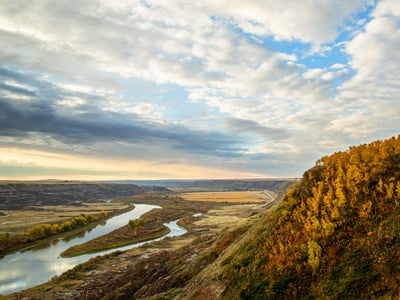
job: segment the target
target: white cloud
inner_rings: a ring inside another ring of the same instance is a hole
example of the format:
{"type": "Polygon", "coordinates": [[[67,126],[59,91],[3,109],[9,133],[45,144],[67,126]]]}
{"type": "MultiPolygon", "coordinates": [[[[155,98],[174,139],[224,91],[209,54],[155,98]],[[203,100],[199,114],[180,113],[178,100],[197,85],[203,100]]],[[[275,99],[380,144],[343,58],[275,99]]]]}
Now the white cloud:
{"type": "Polygon", "coordinates": [[[400,110],[400,83],[398,79],[400,75],[400,35],[399,1],[380,1],[372,14],[373,18],[365,27],[365,31],[360,33],[346,45],[346,51],[351,56],[350,65],[356,74],[341,87],[338,97],[338,106],[342,107],[343,113],[332,125],[339,130],[358,132],[359,137],[377,137],[398,134],[398,129],[400,110]]]}
{"type": "Polygon", "coordinates": [[[201,8],[210,15],[228,18],[237,26],[248,33],[263,36],[272,35],[277,39],[291,40],[296,39],[317,44],[333,40],[337,35],[337,28],[353,13],[363,8],[363,1],[348,1],[344,0],[330,1],[319,1],[315,0],[304,2],[292,0],[271,1],[267,1],[253,0],[244,2],[239,0],[221,1],[209,1],[202,1],[201,8]]]}
{"type": "Polygon", "coordinates": [[[377,5],[372,14],[375,17],[394,16],[400,16],[400,4],[398,1],[394,0],[382,0],[377,3],[377,5]]]}
{"type": "MultiPolygon", "coordinates": [[[[82,1],[78,4],[70,1],[25,1],[3,1],[0,10],[0,62],[15,69],[32,71],[37,76],[65,90],[61,96],[53,101],[59,101],[59,111],[65,114],[93,109],[97,113],[119,113],[151,124],[170,123],[168,118],[183,109],[183,105],[170,104],[193,100],[198,107],[206,106],[205,111],[217,110],[212,123],[220,126],[217,131],[243,132],[236,126],[229,127],[222,120],[229,118],[248,120],[248,127],[258,134],[272,128],[285,133],[278,141],[271,139],[253,141],[236,153],[254,153],[260,149],[274,157],[265,159],[266,164],[299,160],[303,157],[317,159],[319,155],[370,136],[393,132],[400,113],[398,104],[399,86],[399,5],[397,0],[380,1],[369,19],[365,16],[357,21],[355,14],[373,3],[361,0],[309,1],[288,0],[274,1],[248,0],[214,1],[210,0],[194,2],[161,0],[157,1],[82,1]],[[337,42],[339,30],[359,28],[343,48],[350,57],[350,64],[330,62],[328,67],[309,67],[296,57],[265,46],[261,38],[269,35],[275,40],[295,41],[298,45],[308,43],[313,55],[327,55],[344,42],[337,42]],[[167,85],[176,86],[187,95],[163,105],[163,99],[151,100],[153,94],[145,89],[156,89],[161,96],[162,90],[167,85]],[[353,70],[356,74],[349,81],[349,75],[353,70]]],[[[196,156],[197,162],[218,163],[228,168],[232,164],[245,165],[245,158],[226,158],[225,162],[208,158],[203,161],[196,156]]],[[[190,155],[184,155],[169,141],[162,146],[168,149],[168,155],[190,159],[190,155]]],[[[11,89],[23,87],[17,82],[3,94],[15,100],[18,95],[11,89]]],[[[153,144],[151,154],[161,156],[163,150],[153,144]]],[[[192,120],[183,120],[187,125],[192,120]]],[[[124,150],[129,153],[129,144],[124,150]]],[[[139,150],[131,145],[133,151],[139,150]]]]}
{"type": "Polygon", "coordinates": [[[163,113],[164,109],[165,111],[165,107],[160,106],[150,102],[141,102],[134,104],[130,109],[125,110],[141,117],[145,120],[149,120],[158,122],[162,122],[164,120],[163,113]]]}
{"type": "Polygon", "coordinates": [[[330,67],[333,69],[342,69],[346,67],[346,65],[337,63],[334,64],[330,67]]]}
{"type": "Polygon", "coordinates": [[[260,55],[264,55],[265,49],[240,40],[232,31],[236,26],[255,35],[273,35],[277,39],[296,39],[317,44],[332,40],[336,37],[338,28],[349,15],[363,6],[359,1],[339,1],[322,3],[318,1],[304,2],[285,0],[278,5],[271,1],[205,1],[191,6],[181,1],[168,1],[150,2],[146,5],[136,1],[128,1],[123,4],[114,1],[90,2],[82,2],[79,6],[68,1],[48,2],[44,1],[33,7],[20,5],[16,10],[14,1],[6,1],[3,7],[3,30],[17,35],[11,43],[14,55],[16,49],[24,50],[19,57],[26,59],[26,49],[31,48],[29,55],[32,66],[57,74],[69,75],[70,79],[81,80],[84,71],[90,74],[96,71],[107,72],[111,71],[124,76],[132,76],[161,83],[176,83],[184,85],[197,85],[215,77],[216,73],[228,73],[233,63],[237,64],[237,58],[245,59],[240,65],[260,64],[260,55]],[[250,29],[254,27],[262,28],[260,32],[250,29]],[[71,66],[81,65],[79,71],[71,66]],[[212,21],[212,15],[216,21],[212,21]]]}
{"type": "Polygon", "coordinates": [[[62,106],[66,106],[70,108],[74,108],[81,105],[85,104],[85,102],[84,100],[77,97],[71,97],[69,98],[65,98],[57,101],[57,104],[62,106]]]}

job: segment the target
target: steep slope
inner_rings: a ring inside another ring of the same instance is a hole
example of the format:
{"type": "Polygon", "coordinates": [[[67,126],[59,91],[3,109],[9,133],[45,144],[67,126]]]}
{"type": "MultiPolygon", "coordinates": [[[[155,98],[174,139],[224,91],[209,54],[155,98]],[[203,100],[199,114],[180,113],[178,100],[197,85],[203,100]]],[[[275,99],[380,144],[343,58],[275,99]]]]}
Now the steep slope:
{"type": "Polygon", "coordinates": [[[400,141],[399,137],[351,148],[320,159],[313,168],[305,172],[301,181],[290,189],[279,204],[273,209],[269,211],[236,243],[231,247],[187,286],[184,298],[201,299],[203,290],[208,286],[219,286],[218,294],[212,295],[215,299],[397,299],[400,295],[400,141]]]}

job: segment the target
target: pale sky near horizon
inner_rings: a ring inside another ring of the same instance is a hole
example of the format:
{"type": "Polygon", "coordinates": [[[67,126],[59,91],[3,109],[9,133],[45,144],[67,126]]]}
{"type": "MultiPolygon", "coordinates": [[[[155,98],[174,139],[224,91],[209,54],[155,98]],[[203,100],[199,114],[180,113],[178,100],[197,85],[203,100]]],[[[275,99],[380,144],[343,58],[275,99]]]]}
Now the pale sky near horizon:
{"type": "Polygon", "coordinates": [[[181,0],[137,1],[0,0],[0,179],[123,179],[299,177],[321,157],[336,151],[344,151],[350,146],[399,135],[400,120],[400,0],[311,0],[185,1],[181,0]]]}

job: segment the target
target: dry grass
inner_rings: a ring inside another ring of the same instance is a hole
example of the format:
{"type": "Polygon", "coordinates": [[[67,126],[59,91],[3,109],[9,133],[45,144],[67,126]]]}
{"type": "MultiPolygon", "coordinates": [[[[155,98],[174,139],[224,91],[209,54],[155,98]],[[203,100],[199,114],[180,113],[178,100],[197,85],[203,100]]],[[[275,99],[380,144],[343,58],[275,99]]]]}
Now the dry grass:
{"type": "Polygon", "coordinates": [[[230,191],[226,192],[202,192],[184,193],[177,195],[188,201],[196,201],[213,202],[236,203],[261,203],[273,200],[275,196],[275,193],[268,191],[230,191]]]}
{"type": "Polygon", "coordinates": [[[110,213],[120,210],[127,207],[127,204],[115,203],[103,203],[89,203],[84,206],[67,206],[63,205],[57,206],[40,206],[33,210],[13,210],[1,211],[7,215],[5,216],[0,216],[0,234],[6,232],[23,233],[33,226],[45,223],[56,223],[79,216],[81,214],[97,214],[103,211],[110,213]]]}

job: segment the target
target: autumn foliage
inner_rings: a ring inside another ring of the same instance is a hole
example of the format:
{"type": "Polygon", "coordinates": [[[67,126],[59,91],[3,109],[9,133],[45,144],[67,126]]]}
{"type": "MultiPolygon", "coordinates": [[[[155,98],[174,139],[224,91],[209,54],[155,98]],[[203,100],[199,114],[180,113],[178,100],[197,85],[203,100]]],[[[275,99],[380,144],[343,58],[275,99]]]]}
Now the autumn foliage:
{"type": "MultiPolygon", "coordinates": [[[[82,214],[78,216],[68,220],[66,220],[58,224],[59,223],[48,224],[48,223],[37,225],[33,227],[28,230],[28,234],[36,239],[50,236],[69,231],[78,228],[80,228],[90,223],[96,222],[100,220],[100,215],[88,215],[82,214]]],[[[101,215],[102,216],[106,215],[106,213],[101,215]]]]}
{"type": "Polygon", "coordinates": [[[105,219],[107,216],[107,212],[102,211],[98,214],[89,214],[91,215],[82,214],[73,218],[65,220],[61,222],[57,223],[47,223],[36,225],[28,229],[26,234],[18,234],[12,235],[8,233],[3,234],[0,238],[0,257],[4,255],[13,250],[17,250],[21,247],[30,243],[50,237],[67,232],[77,229],[81,228],[90,224],[95,224],[100,221],[105,219]]]}
{"type": "Polygon", "coordinates": [[[287,192],[280,207],[272,214],[267,215],[264,219],[264,227],[258,231],[246,248],[247,254],[238,254],[242,258],[231,264],[232,272],[225,275],[235,284],[241,287],[241,298],[246,299],[377,299],[382,297],[392,300],[400,295],[400,137],[349,148],[351,149],[321,158],[314,167],[305,172],[301,180],[287,192]]]}

